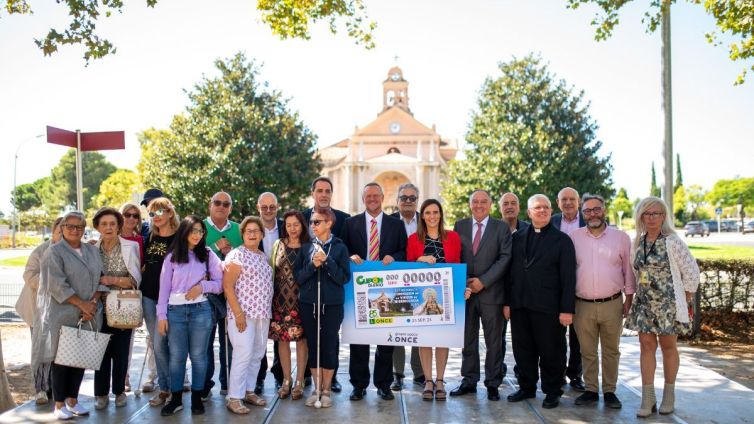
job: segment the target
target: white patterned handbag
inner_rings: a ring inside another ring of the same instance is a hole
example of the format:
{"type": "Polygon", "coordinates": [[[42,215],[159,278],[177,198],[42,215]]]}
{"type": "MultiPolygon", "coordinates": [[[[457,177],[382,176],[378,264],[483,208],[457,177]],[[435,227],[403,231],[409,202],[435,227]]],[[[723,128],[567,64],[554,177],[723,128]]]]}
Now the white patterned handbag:
{"type": "Polygon", "coordinates": [[[105,312],[108,326],[113,328],[122,329],[132,329],[140,326],[143,318],[142,299],[142,295],[141,291],[132,289],[124,290],[112,290],[108,293],[105,304],[105,312]]]}
{"type": "Polygon", "coordinates": [[[57,350],[55,358],[55,364],[78,368],[99,370],[103,358],[109,342],[111,335],[95,331],[92,322],[93,320],[88,321],[91,330],[82,329],[83,320],[79,320],[77,327],[61,326],[57,350]]]}

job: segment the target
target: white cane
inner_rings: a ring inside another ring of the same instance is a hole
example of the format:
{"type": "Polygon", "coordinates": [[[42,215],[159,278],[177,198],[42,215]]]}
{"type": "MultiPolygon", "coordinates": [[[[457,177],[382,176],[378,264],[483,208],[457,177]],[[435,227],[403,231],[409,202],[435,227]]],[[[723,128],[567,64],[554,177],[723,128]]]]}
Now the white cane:
{"type": "Polygon", "coordinates": [[[229,359],[229,352],[228,348],[229,344],[228,325],[230,323],[226,314],[225,320],[224,333],[225,352],[225,356],[226,362],[225,361],[226,379],[226,384],[228,384],[230,380],[229,370],[230,366],[229,359]]]}
{"type": "Polygon", "coordinates": [[[147,336],[146,350],[145,352],[143,361],[141,369],[138,383],[138,387],[134,392],[135,397],[140,398],[142,391],[142,380],[145,367],[148,355],[149,355],[151,342],[150,344],[149,339],[149,337],[147,336]]]}
{"type": "Polygon", "coordinates": [[[317,399],[314,406],[319,409],[322,405],[321,400],[321,385],[322,371],[320,367],[320,362],[321,340],[320,336],[321,330],[320,322],[321,308],[321,291],[320,268],[318,268],[317,273],[317,334],[317,399]]]}

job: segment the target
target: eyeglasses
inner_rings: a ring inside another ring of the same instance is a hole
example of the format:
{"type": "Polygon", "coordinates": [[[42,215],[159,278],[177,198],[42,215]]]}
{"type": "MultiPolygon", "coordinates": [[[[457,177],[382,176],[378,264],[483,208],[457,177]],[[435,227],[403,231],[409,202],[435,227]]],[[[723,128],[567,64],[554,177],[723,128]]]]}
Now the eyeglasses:
{"type": "Polygon", "coordinates": [[[312,219],[311,221],[310,219],[310,225],[315,227],[320,225],[321,223],[326,222],[328,221],[324,220],[316,220],[312,219]]]}
{"type": "Polygon", "coordinates": [[[535,206],[531,208],[529,208],[537,212],[546,211],[551,209],[551,207],[550,206],[542,205],[538,205],[540,206],[535,206]]]}
{"type": "Polygon", "coordinates": [[[603,207],[597,206],[599,207],[589,208],[583,209],[582,212],[585,215],[595,214],[599,214],[602,213],[603,209],[603,207]]]}
{"type": "Polygon", "coordinates": [[[225,201],[215,200],[212,202],[215,207],[221,207],[228,208],[230,207],[232,203],[229,201],[225,201]]]}
{"type": "Polygon", "coordinates": [[[159,210],[149,212],[149,216],[153,218],[154,216],[161,217],[165,212],[165,210],[161,209],[157,209],[159,210]]]}
{"type": "Polygon", "coordinates": [[[130,218],[134,219],[138,219],[142,217],[141,216],[139,213],[123,213],[124,218],[128,219],[130,218]]]}
{"type": "Polygon", "coordinates": [[[193,235],[203,235],[207,232],[203,229],[199,228],[192,228],[190,233],[193,235]]]}
{"type": "Polygon", "coordinates": [[[244,234],[248,235],[252,235],[261,234],[261,231],[257,229],[248,229],[244,231],[244,234]]]}
{"type": "Polygon", "coordinates": [[[70,231],[84,231],[85,227],[85,225],[78,225],[69,224],[65,224],[61,225],[63,228],[64,229],[70,231]]]}
{"type": "Polygon", "coordinates": [[[402,195],[397,198],[402,202],[408,202],[412,203],[416,201],[417,200],[417,196],[409,195],[411,196],[406,195],[402,195]]]}
{"type": "Polygon", "coordinates": [[[260,205],[258,206],[261,211],[265,211],[265,212],[269,211],[273,211],[277,209],[278,207],[277,205],[273,205],[265,206],[260,205]]]}
{"type": "Polygon", "coordinates": [[[642,215],[642,217],[647,218],[656,218],[665,215],[664,212],[644,212],[642,215]]]}

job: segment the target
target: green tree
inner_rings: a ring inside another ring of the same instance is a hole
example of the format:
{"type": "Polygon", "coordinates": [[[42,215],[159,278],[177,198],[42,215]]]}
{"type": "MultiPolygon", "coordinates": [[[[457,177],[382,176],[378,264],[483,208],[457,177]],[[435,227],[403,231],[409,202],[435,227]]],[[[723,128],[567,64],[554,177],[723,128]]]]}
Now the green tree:
{"type": "MultiPolygon", "coordinates": [[[[76,162],[74,149],[69,149],[64,155],[56,166],[51,170],[50,193],[42,195],[42,199],[46,199],[45,206],[53,210],[61,211],[66,205],[76,205],[76,177],[75,166],[76,162]]],[[[84,207],[92,207],[92,198],[98,195],[101,183],[115,171],[116,167],[109,162],[100,152],[82,152],[83,194],[84,207]]]]}
{"type": "MultiPolygon", "coordinates": [[[[262,13],[262,20],[274,33],[282,38],[310,38],[309,27],[319,21],[326,21],[332,33],[337,33],[339,23],[344,21],[347,34],[358,44],[370,49],[374,47],[373,32],[377,25],[368,19],[363,0],[257,0],[257,9],[262,13]]],[[[56,0],[67,8],[70,20],[66,29],[51,28],[44,38],[33,40],[46,57],[58,51],[62,45],[81,45],[85,47],[84,58],[87,64],[92,59],[98,59],[116,52],[116,47],[110,40],[101,36],[97,30],[100,18],[122,13],[124,0],[56,0]]],[[[3,9],[10,15],[17,14],[32,14],[31,0],[5,0],[3,9]]],[[[154,7],[159,0],[145,0],[147,7],[154,7]]]]}
{"type": "Polygon", "coordinates": [[[620,188],[617,193],[615,197],[608,202],[608,211],[614,222],[619,222],[619,212],[623,212],[622,218],[630,218],[632,215],[633,207],[632,203],[629,199],[625,188],[620,188]]]}
{"type": "Polygon", "coordinates": [[[750,207],[754,206],[754,177],[750,178],[742,178],[718,180],[714,185],[712,189],[705,197],[706,201],[711,205],[726,207],[735,207],[741,198],[745,207],[750,207]]]}
{"type": "Polygon", "coordinates": [[[676,225],[682,225],[686,223],[686,210],[688,202],[688,197],[684,186],[680,186],[674,193],[674,204],[673,209],[674,217],[676,221],[676,225]]]}
{"type": "MultiPolygon", "coordinates": [[[[447,202],[446,212],[451,220],[468,214],[468,199],[471,192],[478,188],[487,189],[496,199],[501,193],[512,191],[518,194],[524,205],[529,196],[541,192],[553,198],[562,187],[571,186],[582,192],[599,193],[609,198],[613,195],[610,157],[600,158],[597,153],[602,143],[595,138],[597,126],[588,113],[588,104],[584,105],[583,92],[574,93],[573,88],[551,74],[540,58],[530,55],[522,59],[515,59],[498,65],[499,75],[487,78],[482,86],[477,103],[477,109],[473,111],[466,139],[469,147],[465,153],[465,158],[451,162],[447,171],[447,177],[442,184],[442,196],[447,202]]],[[[493,208],[494,214],[499,215],[497,208],[493,208]]]]}
{"type": "Polygon", "coordinates": [[[695,184],[690,186],[686,189],[686,193],[688,202],[688,208],[691,212],[690,220],[695,220],[708,219],[712,216],[706,207],[706,196],[707,192],[699,185],[695,184]]]}
{"type": "Polygon", "coordinates": [[[256,213],[256,196],[265,191],[275,192],[283,208],[300,207],[308,193],[308,184],[319,174],[321,164],[315,148],[316,137],[300,120],[298,114],[289,110],[287,101],[280,92],[267,89],[267,83],[258,81],[259,70],[253,61],[248,61],[241,52],[230,59],[214,61],[220,76],[213,78],[204,77],[188,94],[190,102],[185,113],[174,117],[169,131],[149,130],[140,134],[143,155],[139,167],[144,186],[160,188],[175,201],[180,214],[193,213],[205,214],[212,194],[219,190],[226,190],[234,199],[234,219],[256,213]]]}
{"type": "Polygon", "coordinates": [[[676,175],[674,183],[674,191],[678,189],[678,187],[683,186],[683,178],[681,166],[680,155],[676,153],[676,175]]]}
{"type": "Polygon", "coordinates": [[[11,190],[11,204],[20,212],[26,211],[35,208],[40,207],[42,203],[37,190],[36,182],[17,185],[15,193],[11,190]]]}
{"type": "MultiPolygon", "coordinates": [[[[744,62],[754,57],[754,24],[752,18],[754,14],[754,2],[749,0],[686,0],[689,2],[703,6],[706,12],[714,17],[718,29],[706,34],[707,39],[711,44],[720,45],[719,37],[721,33],[735,40],[728,45],[729,57],[732,61],[739,61],[744,62]]],[[[601,10],[590,23],[596,27],[595,39],[599,41],[605,40],[611,36],[614,29],[619,23],[619,13],[622,8],[631,2],[631,0],[566,0],[570,8],[576,9],[583,4],[594,4],[601,10]]],[[[647,24],[647,32],[654,32],[662,23],[662,8],[675,2],[675,0],[652,0],[644,14],[643,23],[647,24]]],[[[754,65],[746,65],[736,80],[736,84],[743,84],[748,70],[754,70],[754,65]]]]}
{"type": "Polygon", "coordinates": [[[93,198],[92,206],[97,208],[105,206],[110,206],[118,208],[125,203],[131,201],[132,195],[141,191],[142,187],[138,176],[135,172],[125,169],[118,169],[102,182],[99,189],[99,194],[93,198]]]}
{"type": "Polygon", "coordinates": [[[656,180],[656,174],[654,164],[654,162],[652,162],[651,171],[651,177],[650,196],[660,197],[661,195],[661,190],[659,186],[657,185],[656,180]]]}

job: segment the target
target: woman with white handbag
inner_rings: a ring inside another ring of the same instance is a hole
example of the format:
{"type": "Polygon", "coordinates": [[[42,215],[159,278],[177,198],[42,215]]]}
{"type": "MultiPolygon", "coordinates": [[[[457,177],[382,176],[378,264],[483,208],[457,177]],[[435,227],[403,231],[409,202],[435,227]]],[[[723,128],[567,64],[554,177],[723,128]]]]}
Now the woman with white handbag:
{"type": "Polygon", "coordinates": [[[115,396],[115,407],[121,407],[126,405],[125,383],[128,366],[129,350],[133,328],[138,327],[142,322],[141,294],[137,289],[141,281],[140,262],[140,251],[138,243],[119,237],[124,221],[123,217],[115,208],[105,207],[97,211],[93,219],[93,225],[101,235],[96,245],[99,251],[103,265],[103,274],[99,282],[111,289],[106,304],[106,319],[100,331],[105,334],[112,334],[99,369],[95,373],[94,383],[95,409],[104,409],[109,404],[110,381],[112,377],[112,391],[115,396]]]}
{"type": "MultiPolygon", "coordinates": [[[[93,323],[92,327],[97,331],[102,321],[102,310],[100,299],[103,292],[107,292],[108,288],[99,283],[102,272],[102,262],[97,247],[81,242],[86,224],[85,217],[80,211],[66,213],[62,220],[63,239],[49,248],[42,261],[41,275],[38,298],[39,314],[34,326],[40,329],[35,332],[35,346],[40,346],[39,350],[33,352],[33,360],[41,362],[53,361],[51,369],[53,398],[55,402],[54,414],[57,419],[67,420],[75,416],[86,415],[90,412],[80,405],[77,400],[81,383],[84,375],[84,369],[65,365],[69,359],[96,354],[95,346],[81,345],[73,345],[76,349],[69,349],[71,345],[66,345],[66,349],[59,349],[60,334],[64,327],[77,327],[80,321],[93,323]]],[[[100,340],[106,339],[105,335],[101,335],[100,340]]]]}

